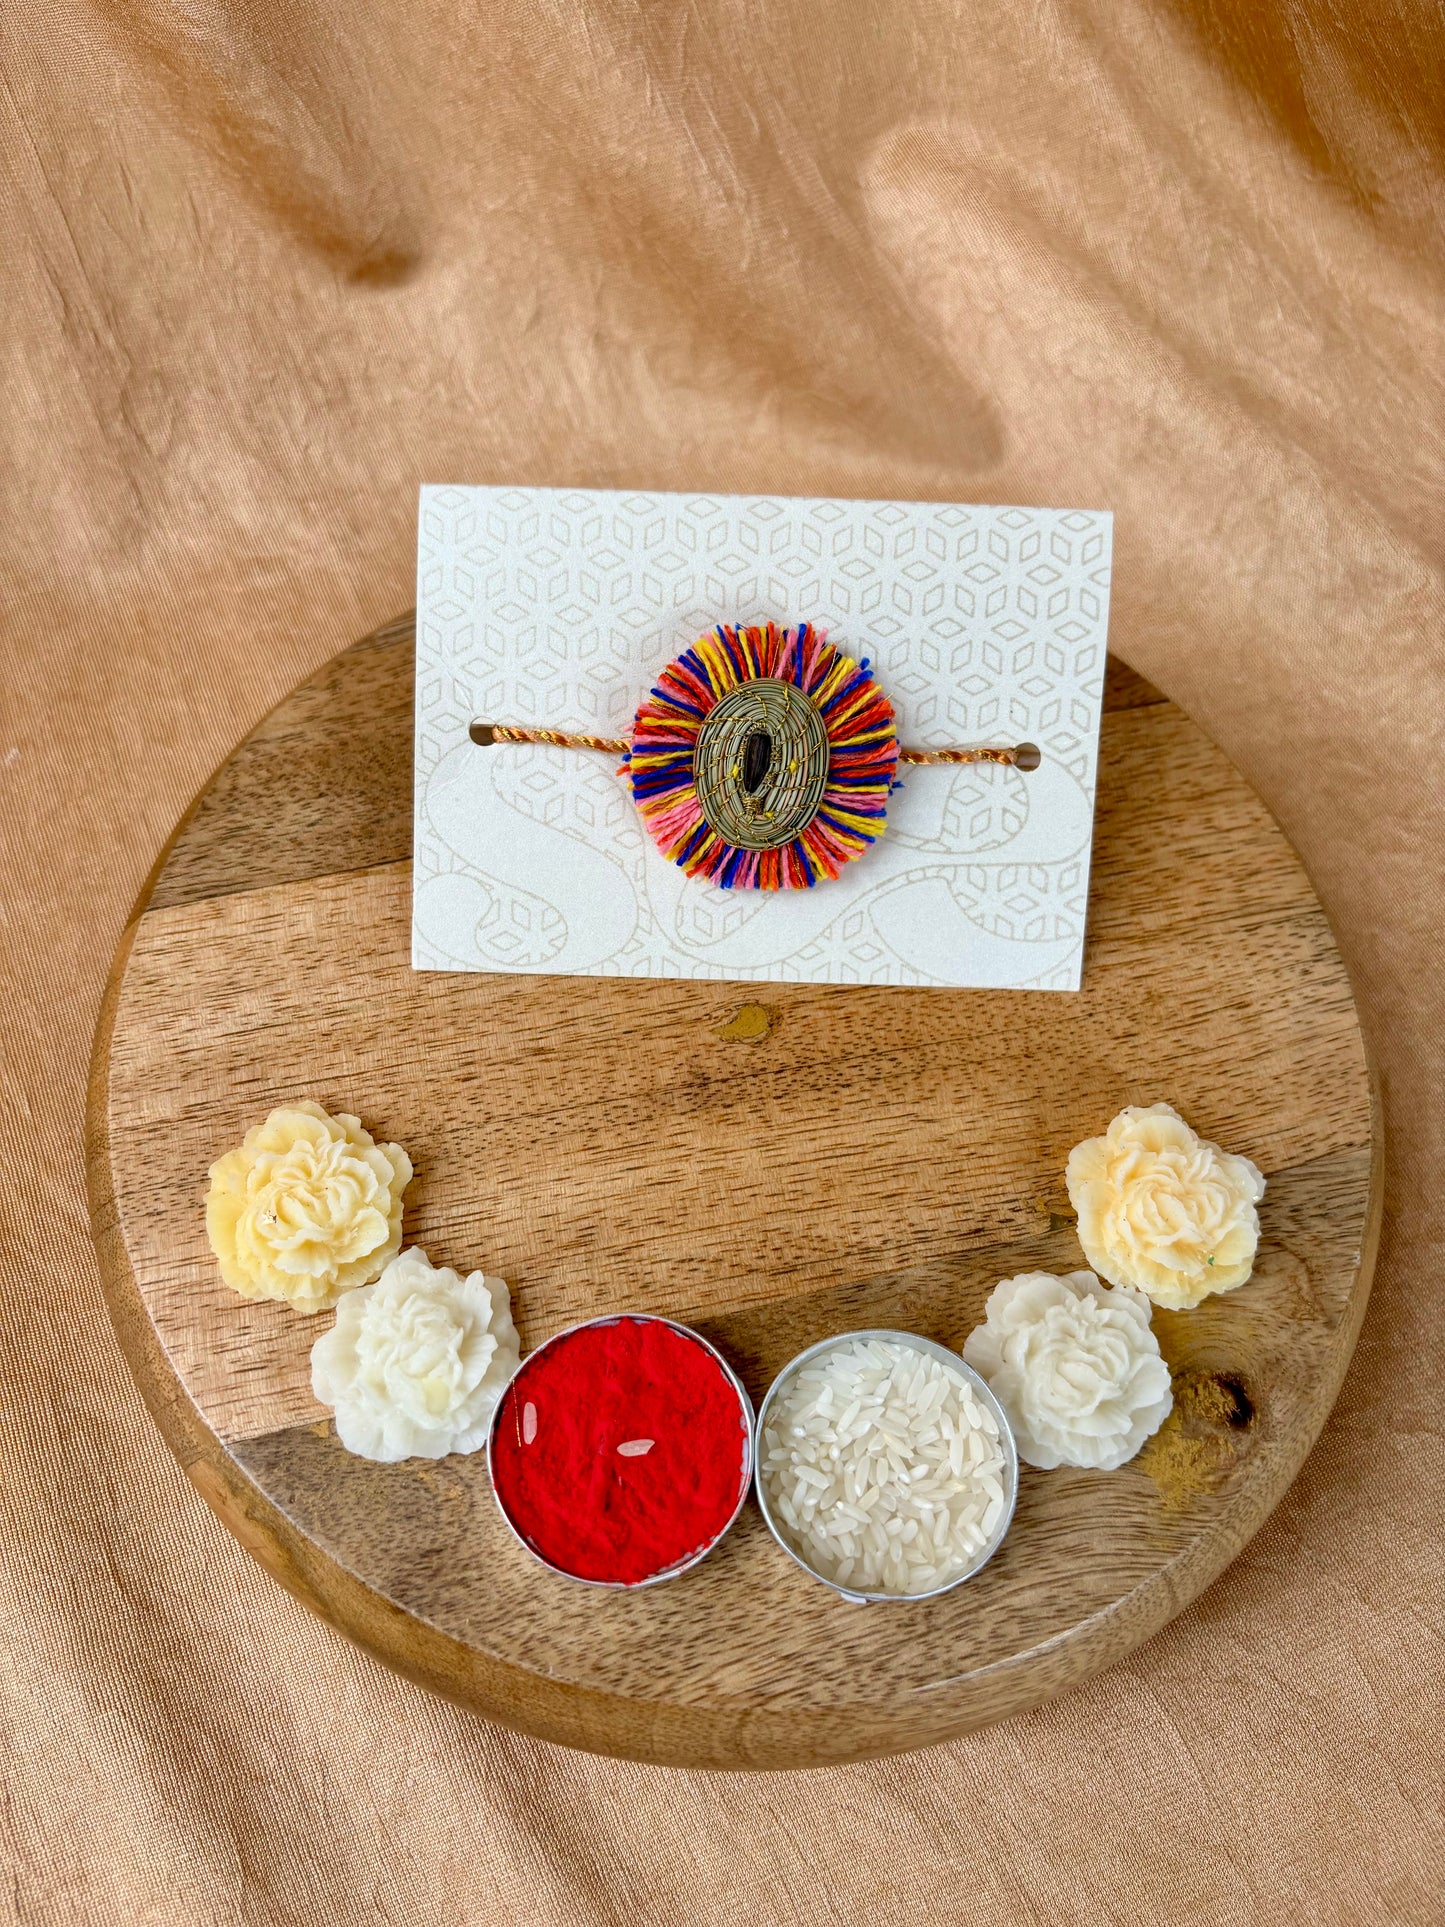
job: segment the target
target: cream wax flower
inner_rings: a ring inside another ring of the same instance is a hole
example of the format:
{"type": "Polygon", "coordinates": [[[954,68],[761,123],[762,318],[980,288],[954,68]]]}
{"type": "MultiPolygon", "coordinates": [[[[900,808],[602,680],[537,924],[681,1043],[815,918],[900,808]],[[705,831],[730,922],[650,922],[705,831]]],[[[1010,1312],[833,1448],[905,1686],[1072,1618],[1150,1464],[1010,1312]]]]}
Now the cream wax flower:
{"type": "Polygon", "coordinates": [[[1264,1177],[1252,1162],[1203,1139],[1166,1103],[1126,1108],[1115,1117],[1103,1136],[1080,1143],[1070,1154],[1066,1171],[1067,1192],[1078,1216],[1078,1236],[1090,1266],[1113,1284],[1136,1287],[1166,1309],[1192,1308],[1210,1294],[1234,1289],[1249,1278],[1260,1233],[1256,1205],[1266,1189],[1264,1177]]]}
{"type": "Polygon", "coordinates": [[[485,1443],[493,1410],[519,1359],[519,1342],[505,1281],[432,1266],[423,1250],[413,1247],[391,1261],[377,1283],[345,1294],[338,1303],[335,1325],[311,1349],[314,1396],[334,1410],[337,1435],[345,1449],[363,1458],[389,1463],[412,1457],[433,1458],[476,1451],[485,1443]]]}
{"type": "Polygon", "coordinates": [[[413,1174],[410,1160],[398,1144],[377,1144],[352,1115],[331,1116],[317,1103],[307,1100],[274,1109],[264,1122],[248,1131],[242,1145],[212,1165],[206,1211],[207,1233],[225,1282],[246,1298],[284,1300],[301,1312],[312,1313],[332,1305],[339,1293],[373,1280],[401,1248],[402,1195],[413,1174]]]}
{"type": "Polygon", "coordinates": [[[1168,1415],[1173,1405],[1170,1375],[1151,1327],[1149,1301],[1131,1288],[1108,1289],[1089,1271],[1060,1276],[1027,1273],[1000,1282],[987,1301],[986,1321],[969,1335],[962,1356],[987,1381],[1011,1422],[1020,1456],[1036,1468],[1051,1469],[1062,1464],[1112,1470],[1132,1458],[1168,1415]]]}

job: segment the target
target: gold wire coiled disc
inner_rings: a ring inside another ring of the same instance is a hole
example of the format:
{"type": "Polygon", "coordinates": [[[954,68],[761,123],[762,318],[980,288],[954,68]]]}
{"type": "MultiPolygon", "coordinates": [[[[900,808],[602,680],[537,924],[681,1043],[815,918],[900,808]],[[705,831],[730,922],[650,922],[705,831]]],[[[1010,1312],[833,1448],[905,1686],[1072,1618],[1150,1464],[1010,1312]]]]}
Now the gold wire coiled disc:
{"type": "Polygon", "coordinates": [[[753,851],[775,849],[793,841],[816,816],[827,786],[830,754],[826,726],[817,706],[795,684],[777,678],[755,678],[720,698],[698,731],[694,777],[701,810],[708,824],[731,844],[753,851]]]}

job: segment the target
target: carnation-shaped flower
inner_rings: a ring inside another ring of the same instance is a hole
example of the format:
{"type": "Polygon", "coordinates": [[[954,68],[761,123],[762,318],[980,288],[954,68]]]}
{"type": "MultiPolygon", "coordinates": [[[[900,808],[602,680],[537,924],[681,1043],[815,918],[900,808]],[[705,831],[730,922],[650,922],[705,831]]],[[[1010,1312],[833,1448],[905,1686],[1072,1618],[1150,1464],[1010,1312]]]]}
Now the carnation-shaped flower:
{"type": "Polygon", "coordinates": [[[1036,1468],[1051,1469],[1062,1464],[1109,1470],[1126,1463],[1168,1415],[1173,1405],[1170,1374],[1152,1330],[1149,1301],[1128,1287],[1110,1290],[1087,1270],[1063,1276],[1031,1272],[1000,1282],[987,1301],[986,1321],[969,1335],[962,1356],[987,1381],[1011,1422],[1020,1456],[1036,1468]]]}
{"type": "Polygon", "coordinates": [[[374,1280],[401,1247],[403,1193],[414,1172],[406,1152],[396,1144],[377,1144],[354,1115],[331,1116],[316,1102],[305,1100],[273,1110],[264,1122],[248,1131],[241,1146],[212,1164],[206,1210],[207,1233],[225,1282],[246,1298],[282,1300],[309,1314],[330,1306],[340,1293],[374,1280]]]}
{"type": "Polygon", "coordinates": [[[433,1267],[422,1249],[413,1247],[394,1259],[376,1283],[342,1295],[333,1328],[316,1341],[311,1353],[313,1391],[320,1402],[334,1409],[337,1436],[348,1452],[387,1464],[412,1457],[433,1458],[476,1451],[485,1443],[493,1410],[521,1355],[506,1283],[475,1270],[464,1278],[454,1269],[433,1267]]]}
{"type": "Polygon", "coordinates": [[[1078,1216],[1078,1236],[1090,1266],[1113,1284],[1137,1287],[1166,1309],[1187,1309],[1211,1294],[1235,1289],[1250,1277],[1259,1236],[1257,1205],[1265,1190],[1265,1178],[1249,1159],[1226,1152],[1198,1135],[1167,1103],[1148,1107],[1127,1107],[1114,1118],[1104,1135],[1078,1144],[1070,1154],[1066,1171],[1067,1192],[1078,1216]]]}

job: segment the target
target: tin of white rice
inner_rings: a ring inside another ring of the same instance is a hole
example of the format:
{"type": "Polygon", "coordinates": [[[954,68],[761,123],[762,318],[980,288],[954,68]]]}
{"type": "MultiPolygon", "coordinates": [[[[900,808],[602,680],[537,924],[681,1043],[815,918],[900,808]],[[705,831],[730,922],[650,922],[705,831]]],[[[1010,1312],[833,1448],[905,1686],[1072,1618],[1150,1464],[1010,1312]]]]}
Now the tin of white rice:
{"type": "Polygon", "coordinates": [[[804,1354],[777,1381],[762,1411],[757,1471],[770,1521],[786,1545],[817,1575],[851,1594],[904,1598],[933,1593],[970,1574],[994,1548],[1011,1512],[1017,1462],[991,1397],[962,1362],[929,1342],[898,1334],[865,1333],[843,1337],[804,1354]]]}

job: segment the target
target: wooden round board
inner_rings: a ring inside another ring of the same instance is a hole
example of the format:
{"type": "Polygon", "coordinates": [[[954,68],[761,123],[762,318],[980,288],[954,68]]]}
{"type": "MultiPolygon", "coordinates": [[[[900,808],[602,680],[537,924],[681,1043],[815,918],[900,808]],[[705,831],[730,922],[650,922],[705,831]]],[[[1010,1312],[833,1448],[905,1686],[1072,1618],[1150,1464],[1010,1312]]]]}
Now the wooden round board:
{"type": "Polygon", "coordinates": [[[1127,1654],[1178,1612],[1237,1553],[1297,1472],[1337,1393],[1365,1306],[1381,1201],[1379,1144],[1369,1069],[1345,972],[1319,904],[1286,840],[1230,763],[1178,709],[1116,662],[1108,674],[1085,986],[1074,994],[417,973],[410,966],[411,618],[350,648],[279,706],[223,767],[176,832],[120,945],[97,1035],[87,1146],[96,1240],[120,1340],[166,1439],[220,1518],[290,1591],[394,1667],[485,1714],[550,1739],[625,1756],[703,1767],[813,1766],[931,1743],[1055,1696],[1127,1654]],[[483,1455],[382,1467],[346,1455],[309,1388],[309,1348],[327,1321],[239,1299],[221,1284],[202,1229],[207,1166],[278,1102],[306,1095],[352,1113],[414,1158],[405,1234],[439,1262],[506,1276],[526,1351],[562,1325],[612,1309],[656,1310],[696,1326],[732,1360],[755,1398],[798,1349],[842,1329],[897,1326],[959,1347],[999,1277],[1083,1264],[1061,1178],[1069,1149],[1128,1104],[1167,1099],[1203,1133],[1254,1159],[1269,1177],[1257,1271],[1244,1289],[1154,1321],[1176,1382],[1176,1412],[1135,1462],[1113,1473],[1023,1471],[1016,1521],[999,1556],[955,1593],[924,1603],[857,1607],[807,1577],[770,1539],[752,1500],[722,1548],[682,1579],[637,1593],[597,1593],[549,1575],[511,1539],[490,1497],[483,1455]]]}

